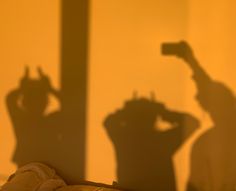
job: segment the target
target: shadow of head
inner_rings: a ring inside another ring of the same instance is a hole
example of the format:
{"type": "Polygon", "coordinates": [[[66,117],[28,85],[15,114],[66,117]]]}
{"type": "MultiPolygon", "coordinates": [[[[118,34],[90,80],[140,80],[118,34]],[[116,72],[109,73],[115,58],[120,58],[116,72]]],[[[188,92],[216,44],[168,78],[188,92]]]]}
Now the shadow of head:
{"type": "Polygon", "coordinates": [[[48,97],[48,93],[47,88],[41,80],[29,79],[22,90],[22,105],[25,110],[31,114],[40,115],[44,114],[49,102],[48,97]]]}

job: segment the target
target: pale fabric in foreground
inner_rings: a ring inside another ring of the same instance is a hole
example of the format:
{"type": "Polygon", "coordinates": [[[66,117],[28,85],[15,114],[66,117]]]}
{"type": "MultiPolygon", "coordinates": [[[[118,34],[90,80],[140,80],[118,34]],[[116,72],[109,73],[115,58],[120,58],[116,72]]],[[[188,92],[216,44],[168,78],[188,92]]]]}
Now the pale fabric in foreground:
{"type": "Polygon", "coordinates": [[[122,191],[120,190],[115,189],[100,187],[94,186],[82,185],[77,185],[73,186],[68,186],[57,189],[57,191],[122,191]]]}
{"type": "Polygon", "coordinates": [[[56,174],[55,170],[43,164],[39,163],[31,163],[23,167],[18,169],[14,174],[10,176],[7,182],[7,183],[2,186],[1,191],[51,191],[55,190],[55,189],[66,185],[64,181],[56,174]]]}
{"type": "Polygon", "coordinates": [[[39,163],[30,163],[18,169],[14,174],[10,176],[8,180],[0,189],[0,191],[122,191],[120,190],[110,188],[106,188],[102,186],[81,185],[67,186],[63,179],[62,179],[56,174],[55,170],[43,164],[39,163]]]}

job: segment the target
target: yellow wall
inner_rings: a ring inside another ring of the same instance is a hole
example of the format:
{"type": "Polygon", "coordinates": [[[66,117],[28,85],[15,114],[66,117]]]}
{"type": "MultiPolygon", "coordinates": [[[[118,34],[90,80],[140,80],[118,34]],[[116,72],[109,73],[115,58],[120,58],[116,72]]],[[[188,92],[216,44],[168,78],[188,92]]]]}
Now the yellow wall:
{"type": "MultiPolygon", "coordinates": [[[[88,180],[109,183],[116,179],[116,162],[114,149],[102,125],[103,120],[107,115],[123,105],[125,100],[132,98],[133,92],[137,91],[140,96],[149,96],[150,92],[154,92],[157,99],[166,103],[168,107],[176,110],[189,112],[200,119],[202,123],[202,129],[190,139],[175,156],[176,172],[179,190],[183,191],[189,172],[189,152],[193,141],[200,132],[211,125],[207,114],[203,112],[194,98],[196,91],[195,86],[191,79],[191,71],[183,62],[174,58],[162,57],[160,53],[160,43],[165,42],[178,41],[184,39],[190,42],[203,68],[214,78],[223,82],[236,92],[234,47],[236,31],[234,19],[236,15],[234,10],[236,3],[230,0],[210,0],[206,1],[192,0],[183,0],[179,1],[171,0],[149,0],[145,1],[137,0],[92,0],[90,7],[90,40],[89,85],[87,141],[87,166],[86,176],[88,180]]],[[[39,64],[50,76],[55,87],[59,87],[60,41],[60,0],[34,0],[0,1],[0,75],[1,79],[0,90],[0,133],[0,174],[7,175],[14,171],[15,167],[11,160],[15,145],[14,133],[4,103],[6,94],[13,88],[17,86],[25,65],[29,65],[33,72],[32,76],[36,75],[35,69],[39,64]]]]}

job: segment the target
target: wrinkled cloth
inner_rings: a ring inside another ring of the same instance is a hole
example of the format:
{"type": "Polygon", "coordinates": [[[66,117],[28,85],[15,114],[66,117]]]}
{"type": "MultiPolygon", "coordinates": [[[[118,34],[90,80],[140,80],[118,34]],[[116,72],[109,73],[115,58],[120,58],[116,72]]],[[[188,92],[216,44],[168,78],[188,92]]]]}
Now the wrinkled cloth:
{"type": "Polygon", "coordinates": [[[120,190],[119,190],[111,188],[100,187],[96,186],[82,185],[76,185],[72,186],[68,186],[64,187],[58,189],[57,191],[122,191],[120,190]]]}
{"type": "Polygon", "coordinates": [[[30,163],[18,169],[14,174],[9,177],[8,181],[4,184],[0,190],[1,191],[53,191],[61,187],[66,186],[65,182],[56,174],[55,170],[43,164],[39,163],[30,163]]]}
{"type": "Polygon", "coordinates": [[[18,169],[14,174],[10,176],[7,182],[0,189],[0,191],[122,191],[119,189],[115,189],[110,186],[106,187],[105,185],[93,183],[89,183],[77,185],[68,186],[56,173],[55,170],[43,164],[39,163],[30,163],[18,169]],[[89,185],[92,184],[94,185],[89,185]]]}

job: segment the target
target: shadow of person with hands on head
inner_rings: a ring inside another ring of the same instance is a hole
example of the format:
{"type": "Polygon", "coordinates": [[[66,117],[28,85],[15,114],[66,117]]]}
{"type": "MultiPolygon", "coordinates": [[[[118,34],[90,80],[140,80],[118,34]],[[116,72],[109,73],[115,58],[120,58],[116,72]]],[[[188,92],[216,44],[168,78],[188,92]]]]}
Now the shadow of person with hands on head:
{"type": "Polygon", "coordinates": [[[154,191],[159,190],[172,191],[176,190],[176,185],[175,181],[174,168],[172,158],[175,153],[199,125],[198,120],[186,113],[172,111],[165,107],[162,103],[144,98],[137,98],[125,102],[124,107],[109,115],[105,120],[104,125],[109,136],[115,148],[117,161],[117,169],[118,185],[130,189],[140,191],[154,191]],[[161,130],[156,127],[157,120],[162,120],[168,122],[170,126],[170,128],[166,130],[161,130]],[[188,132],[188,134],[184,134],[184,132],[188,132]]]}
{"type": "Polygon", "coordinates": [[[24,77],[21,79],[19,88],[16,89],[10,92],[7,96],[6,102],[10,117],[13,125],[16,138],[16,146],[13,158],[13,160],[17,165],[19,167],[28,163],[37,161],[40,162],[53,163],[60,151],[61,138],[63,137],[62,128],[59,121],[59,111],[53,112],[46,114],[46,110],[49,104],[49,94],[54,95],[58,99],[60,104],[60,96],[58,91],[53,88],[47,75],[45,75],[41,69],[42,68],[38,68],[39,79],[31,79],[29,75],[29,70],[28,66],[25,70],[24,77]]]}
{"type": "Polygon", "coordinates": [[[236,119],[235,115],[236,111],[236,101],[234,93],[226,85],[211,78],[198,63],[191,48],[187,42],[182,41],[178,43],[169,43],[163,45],[164,49],[163,53],[167,55],[174,55],[184,60],[186,64],[190,67],[193,73],[192,77],[197,87],[197,94],[196,99],[204,111],[205,110],[210,116],[214,126],[200,137],[193,145],[191,160],[191,173],[187,188],[188,191],[233,191],[236,187],[236,149],[232,149],[236,147],[236,141],[235,137],[236,133],[236,119]]]}

